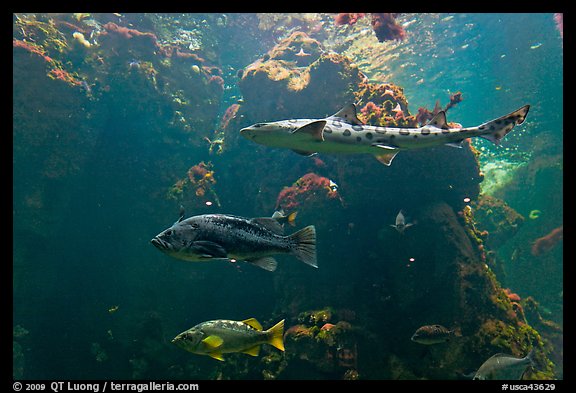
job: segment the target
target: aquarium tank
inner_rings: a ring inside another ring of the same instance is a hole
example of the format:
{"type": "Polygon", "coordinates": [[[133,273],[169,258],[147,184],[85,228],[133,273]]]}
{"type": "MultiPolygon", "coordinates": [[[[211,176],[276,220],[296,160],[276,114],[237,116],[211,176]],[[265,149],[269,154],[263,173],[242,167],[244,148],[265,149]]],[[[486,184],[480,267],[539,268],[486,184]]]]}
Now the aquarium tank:
{"type": "Polygon", "coordinates": [[[474,379],[563,380],[563,13],[13,13],[12,256],[13,380],[468,380],[474,379]]]}

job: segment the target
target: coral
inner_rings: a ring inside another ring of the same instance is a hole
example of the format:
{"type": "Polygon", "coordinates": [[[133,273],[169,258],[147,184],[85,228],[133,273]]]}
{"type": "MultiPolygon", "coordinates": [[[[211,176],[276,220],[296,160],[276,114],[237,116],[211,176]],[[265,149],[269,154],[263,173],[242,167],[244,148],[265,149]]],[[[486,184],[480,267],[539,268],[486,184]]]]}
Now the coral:
{"type": "Polygon", "coordinates": [[[532,246],[531,251],[532,255],[536,256],[540,256],[552,250],[563,238],[563,225],[554,229],[546,235],[535,240],[532,246]]]}
{"type": "Polygon", "coordinates": [[[327,200],[340,200],[340,196],[337,190],[330,187],[330,179],[319,176],[312,172],[306,174],[300,178],[290,187],[284,187],[277,196],[276,209],[280,208],[286,211],[293,211],[298,209],[301,205],[320,204],[327,200]]]}

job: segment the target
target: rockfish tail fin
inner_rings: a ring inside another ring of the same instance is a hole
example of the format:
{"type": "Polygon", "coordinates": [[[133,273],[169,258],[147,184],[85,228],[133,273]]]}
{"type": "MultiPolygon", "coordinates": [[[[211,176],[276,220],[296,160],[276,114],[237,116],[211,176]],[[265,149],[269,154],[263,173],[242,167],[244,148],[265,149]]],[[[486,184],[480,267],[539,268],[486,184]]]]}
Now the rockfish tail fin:
{"type": "Polygon", "coordinates": [[[499,144],[500,140],[510,132],[515,126],[523,123],[529,111],[530,105],[526,105],[511,113],[478,126],[478,130],[486,132],[483,134],[478,136],[488,140],[497,145],[499,144]]]}
{"type": "Polygon", "coordinates": [[[295,244],[295,245],[291,253],[300,260],[309,265],[317,268],[316,245],[316,232],[314,226],[310,225],[296,232],[287,238],[295,244]]]}
{"type": "Polygon", "coordinates": [[[266,331],[269,335],[269,339],[268,344],[273,346],[282,351],[285,351],[283,339],[284,331],[284,324],[285,320],[283,319],[275,325],[266,331]]]}

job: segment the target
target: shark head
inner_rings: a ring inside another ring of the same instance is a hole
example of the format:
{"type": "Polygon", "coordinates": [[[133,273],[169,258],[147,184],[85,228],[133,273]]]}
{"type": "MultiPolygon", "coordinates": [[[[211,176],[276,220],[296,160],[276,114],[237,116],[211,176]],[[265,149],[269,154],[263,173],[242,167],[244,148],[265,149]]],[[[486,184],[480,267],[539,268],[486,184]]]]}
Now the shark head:
{"type": "Polygon", "coordinates": [[[304,151],[308,154],[309,143],[315,144],[324,140],[322,132],[326,124],[326,120],[304,120],[294,120],[265,123],[258,123],[240,130],[242,136],[259,144],[274,147],[280,147],[289,148],[298,152],[304,151]]]}
{"type": "Polygon", "coordinates": [[[270,146],[275,146],[283,140],[288,138],[295,127],[284,121],[278,121],[280,122],[261,123],[257,123],[248,127],[241,129],[240,134],[246,138],[260,144],[270,146]]]}

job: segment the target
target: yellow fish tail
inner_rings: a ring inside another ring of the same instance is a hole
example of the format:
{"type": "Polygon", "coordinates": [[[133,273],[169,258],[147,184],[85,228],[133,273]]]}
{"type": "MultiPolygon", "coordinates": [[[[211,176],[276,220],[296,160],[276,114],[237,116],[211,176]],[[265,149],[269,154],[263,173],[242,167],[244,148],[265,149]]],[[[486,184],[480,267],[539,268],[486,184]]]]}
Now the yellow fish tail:
{"type": "Polygon", "coordinates": [[[266,331],[269,335],[269,339],[268,344],[273,346],[282,351],[285,351],[283,339],[284,331],[284,324],[285,320],[283,319],[275,325],[266,331]]]}

